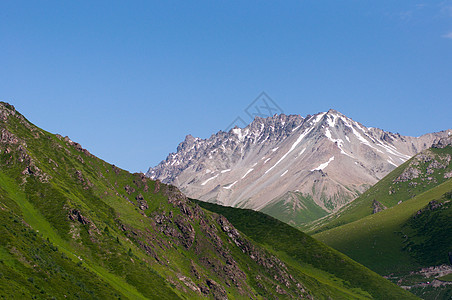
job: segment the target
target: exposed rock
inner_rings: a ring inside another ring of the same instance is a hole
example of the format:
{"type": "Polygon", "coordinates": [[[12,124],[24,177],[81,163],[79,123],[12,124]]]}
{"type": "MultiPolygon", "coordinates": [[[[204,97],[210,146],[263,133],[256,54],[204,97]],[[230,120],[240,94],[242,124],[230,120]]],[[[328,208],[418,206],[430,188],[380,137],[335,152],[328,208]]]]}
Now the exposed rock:
{"type": "Polygon", "coordinates": [[[219,215],[217,220],[222,229],[244,253],[248,254],[254,261],[265,268],[269,272],[274,274],[274,279],[282,284],[287,287],[294,285],[298,288],[299,295],[304,295],[304,290],[303,286],[300,282],[296,282],[293,277],[289,273],[287,267],[284,263],[274,256],[270,256],[266,253],[255,248],[248,240],[243,238],[240,234],[229,222],[225,217],[219,215]]]}
{"type": "Polygon", "coordinates": [[[76,173],[77,178],[80,182],[84,182],[84,179],[81,171],[77,170],[76,169],[75,175],[76,173]]]}
{"type": "Polygon", "coordinates": [[[147,201],[145,200],[141,193],[139,194],[134,198],[137,200],[139,208],[142,210],[145,210],[149,208],[147,201]]]}
{"type": "Polygon", "coordinates": [[[161,184],[160,180],[155,180],[154,194],[158,193],[160,190],[160,182],[161,184]]]}
{"type": "Polygon", "coordinates": [[[124,188],[126,192],[126,193],[130,195],[130,194],[135,192],[136,190],[132,187],[131,187],[128,185],[127,184],[124,188]]]}
{"type": "Polygon", "coordinates": [[[430,201],[426,207],[422,209],[417,211],[414,217],[415,218],[419,217],[422,214],[426,211],[431,210],[429,211],[433,211],[442,207],[443,205],[443,203],[442,203],[434,200],[430,201]]]}
{"type": "Polygon", "coordinates": [[[91,156],[92,158],[92,154],[87,150],[83,148],[80,144],[73,141],[67,136],[63,138],[63,140],[73,147],[78,151],[82,152],[88,156],[91,156]]]}
{"type": "Polygon", "coordinates": [[[190,248],[193,244],[195,240],[195,231],[192,225],[181,217],[179,217],[175,219],[175,223],[179,229],[182,233],[183,237],[183,242],[182,240],[183,245],[187,248],[190,248]]]}
{"type": "MultiPolygon", "coordinates": [[[[158,179],[165,183],[177,185],[189,197],[209,202],[214,201],[219,204],[266,211],[268,207],[286,207],[274,215],[281,219],[281,213],[289,218],[294,213],[286,208],[291,205],[276,205],[275,201],[287,203],[286,192],[298,190],[305,195],[311,197],[314,202],[327,212],[335,211],[355,198],[399,165],[420,151],[427,149],[439,138],[447,135],[448,131],[429,134],[419,137],[408,137],[374,128],[368,128],[334,110],[304,118],[298,115],[276,115],[266,118],[257,118],[245,128],[233,128],[227,132],[221,131],[206,139],[197,138],[189,135],[178,145],[176,153],[171,153],[158,165],[148,170],[147,175],[152,179],[158,179]]],[[[408,180],[417,176],[415,169],[398,180],[408,180]]]]}
{"type": "Polygon", "coordinates": [[[75,221],[77,221],[84,225],[92,223],[90,221],[90,220],[82,215],[79,210],[75,209],[71,209],[68,216],[70,220],[75,221]]]}
{"type": "Polygon", "coordinates": [[[374,214],[382,211],[388,208],[386,207],[381,203],[375,199],[374,199],[372,204],[373,210],[372,214],[374,214]]]}
{"type": "Polygon", "coordinates": [[[120,169],[114,165],[112,165],[112,168],[116,175],[118,175],[120,173],[120,169]]]}
{"type": "Polygon", "coordinates": [[[203,283],[199,283],[201,284],[198,284],[198,288],[199,287],[201,292],[206,296],[209,294],[209,288],[205,285],[203,283]]]}
{"type": "Polygon", "coordinates": [[[448,146],[452,145],[452,137],[450,134],[449,136],[441,138],[434,144],[431,146],[434,148],[444,148],[448,146]]]}
{"type": "Polygon", "coordinates": [[[201,291],[199,287],[194,283],[192,279],[181,274],[179,274],[178,277],[179,280],[181,281],[188,287],[193,291],[198,292],[200,293],[201,291]]]}
{"type": "Polygon", "coordinates": [[[4,102],[0,102],[0,120],[5,121],[7,121],[9,116],[12,115],[16,115],[16,111],[14,106],[4,102]]]}
{"type": "Polygon", "coordinates": [[[2,143],[15,144],[19,143],[19,139],[13,134],[6,129],[4,128],[1,129],[0,142],[2,143]]]}
{"type": "Polygon", "coordinates": [[[414,167],[408,167],[408,168],[404,170],[402,174],[397,177],[397,178],[392,181],[395,183],[400,182],[404,182],[420,177],[418,176],[422,173],[418,168],[414,167]]]}
{"type": "Polygon", "coordinates": [[[196,279],[200,279],[201,277],[199,272],[197,268],[194,264],[192,260],[191,262],[191,272],[195,277],[196,279]]]}
{"type": "Polygon", "coordinates": [[[227,295],[226,291],[223,287],[213,280],[211,279],[206,279],[206,283],[213,295],[214,299],[223,300],[227,300],[227,295]]]}
{"type": "Polygon", "coordinates": [[[33,175],[34,173],[31,168],[32,167],[28,166],[21,172],[21,174],[26,175],[33,175]]]}

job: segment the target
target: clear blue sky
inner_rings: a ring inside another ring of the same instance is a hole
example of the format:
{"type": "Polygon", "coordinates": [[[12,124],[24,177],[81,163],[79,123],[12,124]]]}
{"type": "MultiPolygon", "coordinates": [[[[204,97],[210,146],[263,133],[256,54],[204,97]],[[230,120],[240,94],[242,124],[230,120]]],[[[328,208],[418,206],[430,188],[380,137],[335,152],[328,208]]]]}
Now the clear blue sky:
{"type": "Polygon", "coordinates": [[[407,135],[415,136],[452,127],[452,1],[195,1],[82,1],[15,1],[0,1],[0,100],[10,102],[32,122],[50,132],[69,136],[96,155],[129,171],[145,171],[165,158],[187,134],[205,138],[222,129],[243,113],[244,108],[264,90],[288,114],[312,114],[333,108],[364,124],[407,135]]]}

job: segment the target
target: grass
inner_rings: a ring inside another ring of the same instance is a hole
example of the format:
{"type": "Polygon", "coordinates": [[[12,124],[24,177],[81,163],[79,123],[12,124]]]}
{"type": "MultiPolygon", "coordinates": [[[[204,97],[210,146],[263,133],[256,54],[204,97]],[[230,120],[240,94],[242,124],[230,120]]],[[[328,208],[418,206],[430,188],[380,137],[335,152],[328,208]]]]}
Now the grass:
{"type": "Polygon", "coordinates": [[[196,201],[199,205],[208,210],[224,215],[235,227],[255,241],[281,256],[283,255],[291,261],[294,268],[306,273],[320,281],[329,284],[337,289],[343,288],[349,289],[359,289],[360,293],[354,295],[354,297],[363,297],[362,292],[369,293],[373,298],[382,299],[389,296],[405,299],[416,298],[409,293],[399,289],[398,287],[340,253],[315,240],[302,232],[288,225],[262,213],[250,210],[219,206],[215,204],[196,201]]]}
{"type": "MultiPolygon", "coordinates": [[[[16,112],[5,120],[0,120],[0,128],[14,136],[17,142],[0,142],[0,258],[0,298],[13,299],[175,299],[220,298],[227,295],[229,299],[298,298],[310,295],[319,299],[380,298],[393,293],[403,298],[410,298],[407,293],[339,253],[275,219],[262,219],[263,214],[242,216],[241,230],[247,234],[242,236],[238,246],[219,223],[219,215],[201,209],[178,193],[173,187],[151,181],[140,174],[130,174],[91,155],[69,140],[46,132],[30,124],[16,112]],[[256,228],[259,233],[270,232],[281,237],[260,239],[255,235],[256,228]],[[260,228],[243,227],[246,222],[260,228]],[[297,287],[296,282],[303,284],[304,292],[297,287]],[[291,246],[293,240],[301,241],[291,246]]],[[[9,106],[0,103],[0,111],[11,113],[9,106]]]]}
{"type": "MultiPolygon", "coordinates": [[[[5,178],[4,174],[0,173],[0,185],[4,187],[9,185],[10,197],[19,206],[24,217],[24,221],[43,236],[47,238],[53,243],[58,245],[59,250],[66,254],[68,258],[72,260],[75,264],[81,261],[76,250],[71,247],[68,242],[61,238],[55,231],[47,220],[34,207],[31,203],[26,200],[27,198],[24,193],[12,187],[15,186],[5,178]]],[[[127,283],[124,279],[109,272],[104,268],[96,264],[95,262],[85,259],[83,265],[89,270],[98,276],[103,281],[107,282],[119,292],[128,298],[133,299],[146,299],[141,293],[137,291],[135,287],[127,283]]]]}
{"type": "Polygon", "coordinates": [[[293,226],[307,223],[323,217],[327,215],[327,211],[326,211],[315,203],[311,195],[306,195],[306,196],[299,192],[288,192],[280,198],[265,206],[260,212],[270,215],[279,220],[293,226]]]}
{"type": "Polygon", "coordinates": [[[418,211],[422,209],[431,201],[437,199],[441,199],[442,195],[452,190],[452,179],[449,180],[436,187],[398,205],[374,215],[368,216],[354,222],[319,233],[314,235],[314,237],[340,251],[380,274],[384,275],[393,272],[406,272],[422,266],[422,264],[404,251],[404,240],[403,227],[413,216],[418,211]]]}
{"type": "Polygon", "coordinates": [[[433,174],[428,174],[427,169],[432,161],[422,162],[421,155],[429,154],[440,162],[445,163],[447,155],[452,155],[452,146],[448,146],[442,149],[431,148],[422,152],[409,160],[394,170],[356,199],[337,212],[321,219],[308,224],[305,228],[310,234],[317,234],[324,231],[356,221],[372,214],[373,209],[372,204],[375,199],[388,208],[413,198],[433,188],[446,181],[444,174],[452,170],[452,165],[450,164],[445,168],[434,169],[433,174]],[[403,182],[397,182],[397,178],[410,166],[416,167],[421,173],[419,177],[403,182]]]}
{"type": "Polygon", "coordinates": [[[452,282],[452,273],[445,275],[437,278],[438,280],[452,282]]]}

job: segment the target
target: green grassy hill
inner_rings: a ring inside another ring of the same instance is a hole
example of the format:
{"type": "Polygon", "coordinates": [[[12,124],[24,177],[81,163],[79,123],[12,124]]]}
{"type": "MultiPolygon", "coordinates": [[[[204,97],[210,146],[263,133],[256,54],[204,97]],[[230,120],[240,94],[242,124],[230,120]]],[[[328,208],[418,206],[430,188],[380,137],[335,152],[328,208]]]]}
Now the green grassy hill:
{"type": "Polygon", "coordinates": [[[304,229],[312,234],[316,234],[329,229],[347,224],[373,214],[375,203],[388,208],[413,198],[418,195],[435,187],[448,180],[452,175],[452,166],[451,162],[452,150],[452,146],[447,146],[443,148],[430,148],[418,154],[397,168],[356,199],[336,213],[330,215],[305,226],[304,229]]]}
{"type": "MultiPolygon", "coordinates": [[[[426,278],[415,274],[419,269],[444,264],[449,264],[449,258],[448,253],[452,251],[452,222],[452,210],[450,199],[452,188],[452,178],[445,182],[413,198],[391,208],[350,223],[314,235],[315,238],[344,253],[353,259],[382,275],[388,275],[401,285],[417,286],[416,284],[434,280],[434,278],[426,278]]],[[[436,288],[415,287],[412,291],[426,299],[448,299],[452,294],[451,286],[436,288]]]]}
{"type": "Polygon", "coordinates": [[[252,210],[227,207],[205,202],[195,201],[202,207],[210,211],[224,215],[235,227],[256,242],[265,247],[273,253],[286,258],[294,268],[299,270],[316,278],[321,282],[344,288],[359,289],[367,291],[373,298],[382,299],[386,297],[390,299],[402,299],[413,296],[406,292],[399,289],[388,281],[384,280],[378,275],[340,253],[330,248],[298,230],[270,216],[252,210]]]}
{"type": "Polygon", "coordinates": [[[261,211],[276,218],[281,221],[293,226],[295,226],[313,221],[325,216],[329,213],[314,202],[311,195],[304,195],[300,192],[294,192],[290,191],[265,206],[261,211]]]}
{"type": "MultiPolygon", "coordinates": [[[[433,200],[444,201],[444,195],[452,190],[452,179],[449,180],[434,188],[387,210],[363,218],[357,221],[322,232],[313,236],[321,241],[346,254],[355,260],[383,275],[393,272],[406,272],[424,266],[430,266],[431,262],[425,262],[421,259],[412,256],[403,249],[410,247],[409,243],[418,235],[415,231],[424,226],[435,226],[435,230],[443,231],[451,226],[443,227],[442,222],[438,225],[426,223],[418,224],[421,219],[415,220],[414,218],[417,212],[424,209],[433,200]],[[411,231],[412,240],[406,238],[411,231]]],[[[447,264],[448,257],[441,252],[442,259],[436,258],[432,260],[447,264]]],[[[452,246],[450,233],[444,241],[448,246],[452,246]]],[[[423,235],[420,239],[428,238],[430,233],[424,229],[423,235]]]]}
{"type": "MultiPolygon", "coordinates": [[[[31,124],[11,106],[5,103],[0,104],[0,299],[189,299],[203,298],[222,299],[278,299],[302,298],[331,299],[388,298],[392,295],[398,295],[398,300],[413,297],[404,291],[344,256],[304,235],[287,235],[286,246],[297,237],[309,241],[309,248],[294,248],[296,255],[272,250],[248,238],[245,228],[240,234],[223,216],[202,209],[179,192],[176,188],[150,180],[141,174],[131,174],[97,158],[70,139],[48,133],[31,124]],[[351,269],[356,273],[354,277],[346,278],[351,269]],[[340,269],[349,270],[344,275],[340,269]]],[[[250,219],[249,223],[259,225],[260,221],[250,219]]]]}

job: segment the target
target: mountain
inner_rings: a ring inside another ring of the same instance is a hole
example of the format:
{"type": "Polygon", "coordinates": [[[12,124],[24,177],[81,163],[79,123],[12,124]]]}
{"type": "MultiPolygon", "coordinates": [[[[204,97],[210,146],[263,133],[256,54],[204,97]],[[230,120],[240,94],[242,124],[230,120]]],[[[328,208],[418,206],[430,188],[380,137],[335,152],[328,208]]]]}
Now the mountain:
{"type": "Polygon", "coordinates": [[[312,233],[317,233],[352,222],[399,204],[431,189],[452,178],[452,166],[451,162],[452,158],[452,136],[441,139],[430,148],[421,152],[394,170],[356,199],[338,211],[325,217],[306,225],[305,229],[312,233]]]}
{"type": "Polygon", "coordinates": [[[452,207],[451,203],[452,193],[452,138],[443,139],[432,148],[423,151],[396,169],[358,198],[337,213],[316,223],[323,223],[323,225],[313,230],[313,236],[380,274],[386,276],[400,285],[410,289],[418,295],[426,299],[450,299],[452,295],[452,286],[438,280],[441,276],[452,273],[451,261],[452,245],[452,222],[452,207]]]}
{"type": "MultiPolygon", "coordinates": [[[[326,248],[324,244],[318,242],[295,228],[265,214],[247,209],[242,209],[222,206],[206,202],[196,201],[200,205],[210,211],[225,215],[231,223],[254,240],[278,253],[287,257],[294,263],[306,271],[322,277],[321,282],[337,282],[338,278],[349,280],[360,284],[355,287],[361,287],[366,286],[367,290],[373,290],[371,294],[373,298],[382,299],[388,287],[382,282],[373,281],[369,282],[369,278],[375,278],[375,274],[372,272],[363,273],[360,265],[354,265],[352,268],[348,263],[348,258],[342,255],[340,260],[331,260],[331,256],[335,257],[339,254],[326,248]],[[321,269],[329,273],[319,273],[315,268],[321,269]],[[330,277],[332,273],[339,278],[330,277]],[[318,251],[321,249],[325,251],[318,251]]],[[[390,299],[397,299],[407,297],[394,290],[389,296],[390,299]]]]}
{"type": "Polygon", "coordinates": [[[304,118],[298,115],[276,115],[265,119],[258,117],[246,128],[235,128],[227,132],[220,131],[207,139],[195,138],[189,135],[177,148],[177,152],[171,154],[157,166],[148,170],[147,177],[178,186],[187,196],[205,201],[224,205],[251,209],[264,212],[292,225],[300,225],[314,220],[336,211],[365,191],[395,168],[417,153],[428,148],[440,138],[448,136],[450,131],[428,134],[418,137],[410,137],[388,132],[375,128],[368,128],[334,110],[328,111],[304,118]]]}
{"type": "Polygon", "coordinates": [[[452,285],[446,283],[440,279],[442,275],[452,274],[452,268],[450,264],[450,257],[452,241],[451,227],[452,208],[451,204],[452,178],[444,183],[400,204],[393,207],[350,223],[313,235],[313,236],[345,254],[381,275],[406,288],[425,299],[449,299],[452,295],[452,285]]]}
{"type": "MultiPolygon", "coordinates": [[[[67,137],[51,134],[31,124],[9,104],[0,103],[0,299],[180,299],[206,298],[217,299],[284,299],[303,298],[314,299],[386,298],[396,295],[398,299],[410,299],[414,296],[336,251],[298,231],[294,233],[309,246],[298,250],[296,259],[265,246],[236,228],[223,216],[202,208],[183,195],[176,187],[152,180],[141,174],[131,174],[94,156],[80,145],[67,137]],[[349,279],[347,273],[355,274],[349,279]]],[[[259,224],[259,220],[250,218],[251,223],[259,224]]]]}

